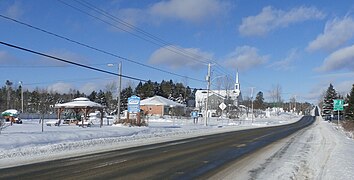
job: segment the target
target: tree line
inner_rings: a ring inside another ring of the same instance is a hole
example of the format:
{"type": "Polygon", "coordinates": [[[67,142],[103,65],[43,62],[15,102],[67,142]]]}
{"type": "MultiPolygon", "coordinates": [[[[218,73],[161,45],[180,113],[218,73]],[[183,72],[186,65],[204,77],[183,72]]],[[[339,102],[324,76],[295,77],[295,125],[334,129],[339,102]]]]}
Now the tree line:
{"type": "MultiPolygon", "coordinates": [[[[88,94],[70,88],[67,93],[59,93],[54,91],[50,91],[46,89],[36,88],[32,90],[23,89],[23,100],[24,112],[29,113],[54,113],[54,105],[60,103],[69,102],[78,97],[86,97],[92,101],[99,103],[105,106],[108,113],[116,113],[118,101],[116,96],[117,92],[117,85],[113,83],[105,85],[104,90],[94,91],[88,94]]],[[[120,92],[121,106],[120,104],[121,112],[127,108],[128,98],[134,95],[136,95],[143,99],[157,95],[167,98],[174,101],[194,107],[195,93],[198,89],[191,89],[190,87],[178,82],[176,83],[171,80],[163,80],[159,83],[150,81],[144,82],[139,82],[136,86],[129,82],[120,92]]],[[[289,102],[283,102],[281,99],[281,88],[279,85],[274,88],[274,92],[270,92],[273,100],[272,102],[264,102],[263,92],[259,91],[253,101],[254,109],[263,110],[269,107],[282,107],[285,111],[289,111],[295,108],[298,112],[302,111],[303,112],[311,107],[311,103],[302,103],[292,100],[289,102]]],[[[4,86],[0,88],[0,110],[1,112],[7,109],[14,109],[21,110],[21,96],[22,86],[14,86],[13,83],[7,80],[4,86]]],[[[241,100],[240,104],[250,107],[252,101],[249,97],[241,100]]]]}
{"type": "MultiPolygon", "coordinates": [[[[90,100],[104,105],[109,113],[114,112],[117,108],[118,101],[116,96],[117,92],[117,85],[113,83],[106,86],[105,90],[92,91],[89,95],[74,89],[69,89],[67,93],[60,93],[53,91],[49,91],[46,89],[36,88],[32,91],[23,89],[23,102],[24,112],[29,113],[54,113],[54,104],[68,102],[78,97],[86,97],[90,100]]],[[[171,80],[167,81],[163,80],[160,83],[149,81],[143,83],[141,82],[134,88],[133,85],[129,85],[121,90],[120,97],[121,95],[121,110],[127,109],[127,103],[129,96],[136,95],[143,99],[157,95],[182,103],[186,103],[190,99],[194,99],[194,96],[196,89],[192,90],[189,86],[185,86],[181,83],[175,83],[171,80]]],[[[23,86],[14,87],[11,81],[7,80],[4,85],[0,90],[0,108],[1,112],[7,109],[14,109],[21,110],[22,102],[21,95],[23,86]]]]}

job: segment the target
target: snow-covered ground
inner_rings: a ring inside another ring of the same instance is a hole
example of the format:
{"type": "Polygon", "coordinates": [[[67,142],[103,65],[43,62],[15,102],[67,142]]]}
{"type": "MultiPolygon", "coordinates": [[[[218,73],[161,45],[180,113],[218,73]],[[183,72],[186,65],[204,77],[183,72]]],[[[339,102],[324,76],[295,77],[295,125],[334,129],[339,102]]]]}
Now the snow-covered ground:
{"type": "Polygon", "coordinates": [[[341,129],[338,130],[337,124],[329,123],[318,118],[314,125],[298,132],[291,136],[276,143],[275,145],[269,146],[255,153],[251,156],[241,161],[237,164],[232,165],[222,172],[220,172],[212,178],[223,179],[248,179],[326,179],[330,180],[334,179],[349,180],[354,178],[354,140],[347,137],[341,129]]]}
{"type": "MultiPolygon", "coordinates": [[[[168,118],[164,119],[158,118],[149,118],[149,127],[132,127],[105,125],[101,128],[97,125],[83,128],[81,127],[68,125],[54,126],[47,126],[44,124],[42,133],[42,124],[40,124],[38,119],[28,120],[24,119],[22,124],[14,124],[3,129],[0,135],[0,168],[60,158],[101,151],[125,148],[148,144],[175,140],[198,136],[257,127],[278,125],[295,122],[301,117],[290,114],[282,114],[281,116],[266,118],[258,118],[253,121],[249,118],[234,121],[225,119],[215,118],[211,118],[207,126],[204,126],[204,122],[199,119],[199,124],[193,124],[193,119],[180,119],[168,118]]],[[[44,120],[48,122],[54,120],[44,120]]]]}
{"type": "Polygon", "coordinates": [[[321,119],[318,119],[315,124],[308,130],[301,133],[293,139],[290,145],[284,154],[280,154],[273,157],[276,163],[265,170],[259,177],[270,177],[266,179],[329,179],[327,180],[336,179],[354,179],[354,141],[346,136],[341,130],[338,130],[338,126],[335,124],[326,122],[321,119]]]}
{"type": "MultiPolygon", "coordinates": [[[[22,124],[16,124],[3,129],[0,135],[0,168],[72,156],[100,151],[112,150],[180,139],[211,134],[257,127],[278,125],[295,122],[302,117],[289,114],[284,114],[280,116],[262,119],[248,120],[234,121],[215,118],[211,119],[208,126],[204,126],[203,122],[194,125],[191,119],[150,119],[148,127],[105,126],[101,128],[97,126],[83,128],[75,126],[63,125],[59,127],[55,126],[44,126],[44,132],[40,131],[42,127],[36,120],[24,120],[22,124]]],[[[247,159],[239,162],[243,165],[232,166],[215,176],[220,179],[269,179],[354,179],[354,140],[346,136],[342,129],[338,129],[337,125],[318,118],[314,125],[298,132],[293,135],[259,151],[247,159]]]]}

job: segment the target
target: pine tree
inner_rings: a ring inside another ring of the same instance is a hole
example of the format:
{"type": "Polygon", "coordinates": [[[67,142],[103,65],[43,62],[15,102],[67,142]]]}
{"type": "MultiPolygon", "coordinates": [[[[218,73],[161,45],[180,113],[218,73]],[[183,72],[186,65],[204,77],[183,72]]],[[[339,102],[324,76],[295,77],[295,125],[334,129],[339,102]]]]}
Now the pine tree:
{"type": "Polygon", "coordinates": [[[88,99],[95,102],[97,98],[97,92],[96,91],[92,91],[90,95],[89,94],[88,99]]]}
{"type": "Polygon", "coordinates": [[[142,97],[144,96],[143,92],[143,88],[142,90],[143,86],[142,82],[138,82],[140,83],[136,86],[134,93],[134,94],[138,96],[142,99],[144,99],[142,97]]]}
{"type": "Polygon", "coordinates": [[[346,107],[345,108],[346,119],[351,120],[353,121],[354,119],[354,85],[353,83],[352,88],[350,94],[347,95],[347,98],[346,103],[349,105],[346,107]]]}
{"type": "Polygon", "coordinates": [[[259,109],[263,110],[265,109],[264,102],[263,91],[262,93],[261,91],[257,93],[254,103],[254,109],[259,109]]]}
{"type": "Polygon", "coordinates": [[[132,96],[133,94],[133,88],[132,90],[131,86],[127,86],[129,87],[124,88],[121,93],[121,110],[123,110],[127,109],[128,98],[132,96]]]}
{"type": "Polygon", "coordinates": [[[104,106],[108,105],[107,104],[107,102],[105,94],[102,90],[100,90],[97,95],[97,97],[95,101],[96,102],[104,106]]]}
{"type": "Polygon", "coordinates": [[[337,99],[337,94],[332,84],[330,84],[326,92],[323,103],[322,108],[322,116],[326,119],[330,117],[333,113],[333,100],[336,99],[337,99]]]}

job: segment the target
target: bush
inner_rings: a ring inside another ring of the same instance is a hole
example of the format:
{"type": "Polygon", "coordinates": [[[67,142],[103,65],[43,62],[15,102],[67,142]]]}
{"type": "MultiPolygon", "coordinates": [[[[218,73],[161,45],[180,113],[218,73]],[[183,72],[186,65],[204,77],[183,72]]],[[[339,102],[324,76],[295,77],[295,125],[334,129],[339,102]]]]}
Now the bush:
{"type": "Polygon", "coordinates": [[[352,132],[354,132],[354,121],[343,121],[342,126],[343,127],[345,131],[352,132]]]}

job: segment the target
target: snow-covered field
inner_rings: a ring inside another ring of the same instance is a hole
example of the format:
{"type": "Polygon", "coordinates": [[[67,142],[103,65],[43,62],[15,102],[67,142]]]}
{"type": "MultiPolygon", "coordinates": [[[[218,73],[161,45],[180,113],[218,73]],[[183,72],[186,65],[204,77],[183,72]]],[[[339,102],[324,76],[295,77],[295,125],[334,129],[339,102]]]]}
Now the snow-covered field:
{"type": "MultiPolygon", "coordinates": [[[[106,125],[101,128],[97,126],[83,128],[76,126],[63,125],[59,127],[55,126],[44,126],[44,132],[41,131],[42,125],[36,120],[23,120],[24,124],[16,124],[3,129],[0,135],[0,168],[78,155],[137,146],[186,138],[211,134],[257,127],[278,125],[295,122],[302,117],[289,114],[284,114],[280,116],[260,119],[250,120],[233,121],[215,118],[211,119],[208,126],[204,126],[203,122],[194,125],[191,119],[149,119],[149,127],[131,127],[106,125]]],[[[354,179],[354,140],[347,137],[345,132],[335,124],[324,121],[319,117],[314,125],[298,132],[272,146],[267,147],[256,153],[247,160],[243,167],[237,170],[233,166],[215,176],[219,179],[232,179],[236,178],[254,179],[354,179]]]]}
{"type": "Polygon", "coordinates": [[[149,119],[149,127],[133,127],[119,126],[105,125],[101,128],[97,125],[83,128],[82,127],[66,125],[56,126],[47,126],[44,124],[42,133],[42,124],[40,124],[38,119],[28,120],[24,119],[22,124],[16,124],[7,127],[0,133],[0,168],[60,158],[101,151],[125,148],[148,144],[175,140],[198,136],[257,127],[278,125],[295,122],[301,117],[290,114],[282,114],[281,116],[266,118],[252,120],[245,118],[235,121],[217,118],[211,118],[208,126],[204,126],[204,122],[199,119],[199,124],[193,124],[192,119],[175,119],[171,118],[163,119],[159,118],[149,119]]]}

